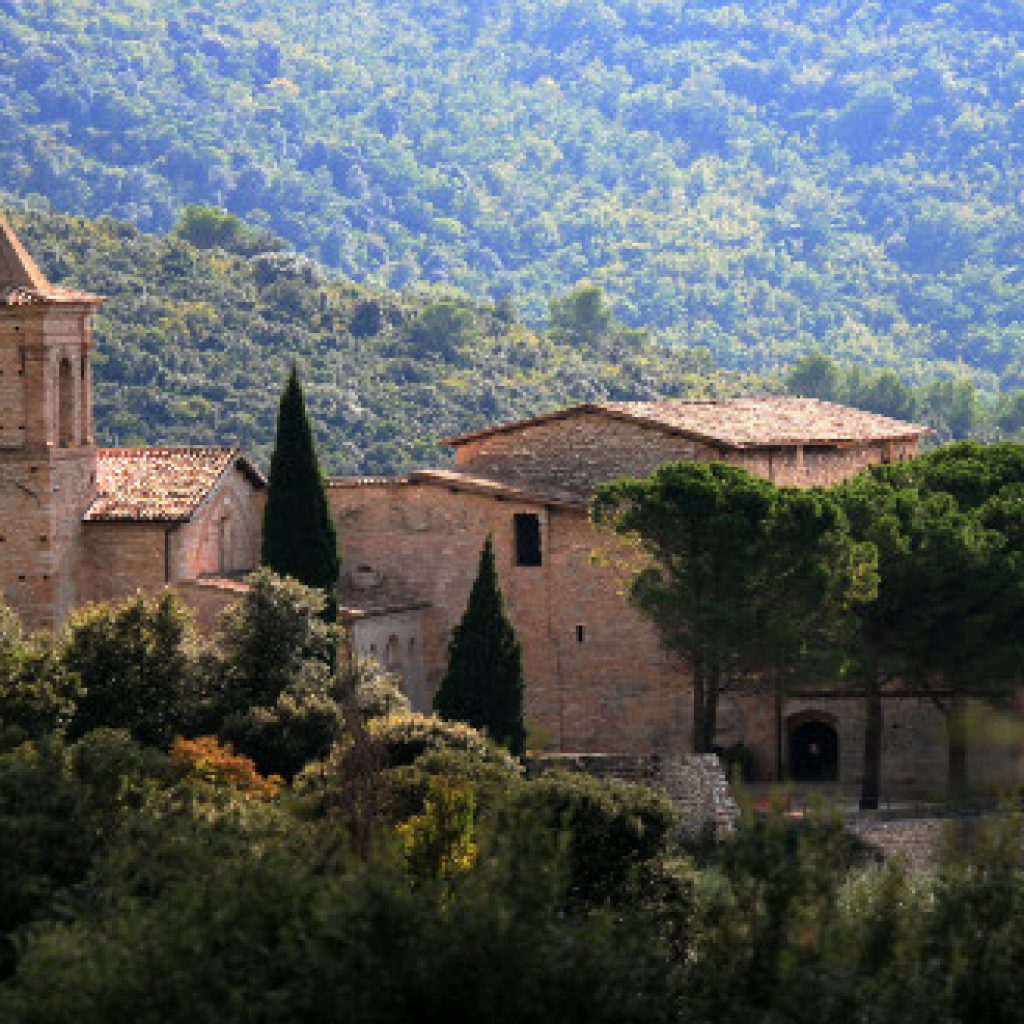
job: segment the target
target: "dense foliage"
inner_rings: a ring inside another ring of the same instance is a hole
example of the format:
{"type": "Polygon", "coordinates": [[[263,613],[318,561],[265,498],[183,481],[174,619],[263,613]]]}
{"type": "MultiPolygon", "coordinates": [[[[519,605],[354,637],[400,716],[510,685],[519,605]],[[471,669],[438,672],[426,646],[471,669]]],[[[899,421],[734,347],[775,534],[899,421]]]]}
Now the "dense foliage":
{"type": "MultiPolygon", "coordinates": [[[[234,234],[212,226],[232,249],[200,249],[177,232],[162,240],[106,218],[95,222],[24,210],[12,218],[20,236],[54,281],[84,287],[108,296],[95,330],[95,408],[100,444],[240,443],[265,466],[269,462],[279,391],[293,363],[298,364],[322,462],[328,473],[386,473],[442,460],[436,439],[502,419],[528,415],[579,400],[729,393],[745,386],[735,375],[712,375],[704,352],[672,352],[612,319],[599,318],[592,335],[574,329],[571,341],[536,333],[519,324],[507,306],[477,305],[456,298],[371,290],[343,281],[327,281],[310,260],[266,249],[274,240],[258,239],[236,222],[234,234]]],[[[198,238],[194,214],[186,234],[198,238]]]]}
{"type": "Polygon", "coordinates": [[[442,718],[464,722],[483,731],[518,756],[523,752],[526,739],[522,650],[506,611],[497,576],[492,539],[489,534],[482,548],[477,572],[463,616],[453,630],[447,666],[434,698],[434,708],[442,718]]]}
{"type": "Polygon", "coordinates": [[[271,458],[263,520],[261,562],[278,575],[291,577],[308,586],[318,588],[325,593],[325,616],[333,621],[337,613],[335,591],[340,570],[336,532],[330,512],[302,389],[297,372],[293,366],[280,401],[274,450],[271,458]]]}
{"type": "MultiPolygon", "coordinates": [[[[212,7],[189,0],[65,0],[59,4],[6,0],[0,6],[0,180],[12,194],[45,196],[58,210],[120,216],[151,230],[168,231],[186,203],[219,204],[355,279],[401,288],[412,282],[458,285],[477,297],[514,293],[534,323],[544,316],[547,300],[587,276],[612,294],[619,317],[711,349],[724,364],[766,369],[816,346],[867,364],[975,366],[1016,386],[1021,374],[1022,241],[1024,18],[1017,3],[763,0],[727,5],[708,0],[586,0],[568,5],[536,0],[301,0],[227,0],[212,7]]],[[[206,224],[192,238],[223,242],[223,227],[206,224]]]]}
{"type": "MultiPolygon", "coordinates": [[[[880,868],[839,822],[823,812],[801,822],[744,813],[735,836],[712,848],[685,848],[675,837],[677,814],[663,794],[637,786],[556,772],[533,776],[470,727],[406,714],[361,670],[343,670],[331,687],[344,706],[329,756],[291,733],[292,750],[308,762],[293,785],[260,769],[261,749],[236,750],[207,731],[164,741],[169,718],[146,705],[152,657],[131,632],[150,642],[156,629],[167,662],[195,680],[195,721],[254,699],[265,702],[324,680],[322,594],[261,573],[215,649],[203,650],[170,597],[90,610],[49,648],[22,636],[10,612],[0,612],[0,1018],[12,1024],[104,1024],[115,1016],[162,1024],[449,1020],[635,1022],[690,1024],[761,1021],[992,1024],[1018,1020],[1024,903],[1020,815],[1006,815],[956,830],[936,871],[909,877],[898,863],[880,868]],[[89,701],[67,664],[73,659],[100,695],[116,679],[122,699],[89,701]],[[274,637],[278,657],[264,674],[254,660],[263,632],[274,637]],[[91,728],[72,741],[65,730],[82,706],[91,728]],[[94,658],[97,631],[107,638],[108,660],[94,658]],[[141,657],[144,672],[127,671],[141,657]]],[[[923,476],[950,472],[968,486],[970,474],[934,464],[923,476]]]]}
{"type": "Polygon", "coordinates": [[[729,463],[666,463],[644,480],[626,479],[600,485],[590,513],[595,524],[635,540],[641,556],[625,566],[631,601],[656,624],[664,647],[680,656],[687,668],[687,684],[693,689],[693,750],[709,753],[716,742],[718,704],[722,693],[743,686],[765,689],[820,678],[834,678],[843,666],[843,645],[851,629],[851,608],[875,597],[875,549],[852,538],[841,505],[824,489],[780,488],[729,463]]]}

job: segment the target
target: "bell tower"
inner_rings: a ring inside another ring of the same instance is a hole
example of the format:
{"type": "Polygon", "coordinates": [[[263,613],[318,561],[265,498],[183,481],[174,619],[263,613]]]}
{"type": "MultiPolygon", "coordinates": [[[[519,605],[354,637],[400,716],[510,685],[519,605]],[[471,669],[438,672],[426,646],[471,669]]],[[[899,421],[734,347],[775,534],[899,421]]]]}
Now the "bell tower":
{"type": "Polygon", "coordinates": [[[92,318],[102,301],[100,297],[51,285],[0,213],[0,592],[29,629],[57,628],[85,590],[82,517],[96,493],[96,456],[92,420],[92,318]]]}

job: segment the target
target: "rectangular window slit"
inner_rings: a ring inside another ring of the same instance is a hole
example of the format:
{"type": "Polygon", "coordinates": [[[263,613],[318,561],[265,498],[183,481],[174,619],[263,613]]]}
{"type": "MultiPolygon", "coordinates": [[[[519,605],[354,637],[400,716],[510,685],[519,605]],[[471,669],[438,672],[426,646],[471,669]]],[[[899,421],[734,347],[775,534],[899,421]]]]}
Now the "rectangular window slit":
{"type": "Polygon", "coordinates": [[[541,537],[539,516],[531,513],[516,513],[514,517],[515,551],[515,565],[520,566],[534,567],[542,565],[541,537]]]}

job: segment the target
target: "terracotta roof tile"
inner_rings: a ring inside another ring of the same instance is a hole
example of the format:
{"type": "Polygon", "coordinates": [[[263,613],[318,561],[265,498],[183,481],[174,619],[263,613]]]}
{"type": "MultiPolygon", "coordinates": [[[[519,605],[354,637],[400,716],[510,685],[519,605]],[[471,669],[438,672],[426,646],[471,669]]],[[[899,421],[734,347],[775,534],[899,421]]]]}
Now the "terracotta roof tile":
{"type": "Polygon", "coordinates": [[[469,441],[496,433],[514,431],[549,420],[587,413],[604,414],[728,447],[743,448],[790,444],[824,444],[844,442],[865,442],[915,438],[931,432],[927,427],[812,398],[790,397],[770,397],[707,401],[665,400],[661,401],[587,403],[528,419],[498,425],[444,440],[441,444],[456,447],[469,441]]]}
{"type": "Polygon", "coordinates": [[[259,487],[264,485],[263,476],[235,447],[168,447],[164,448],[137,448],[99,449],[97,453],[97,482],[98,496],[84,516],[87,521],[130,521],[179,522],[188,520],[211,491],[223,473],[231,466],[236,466],[259,487]]]}

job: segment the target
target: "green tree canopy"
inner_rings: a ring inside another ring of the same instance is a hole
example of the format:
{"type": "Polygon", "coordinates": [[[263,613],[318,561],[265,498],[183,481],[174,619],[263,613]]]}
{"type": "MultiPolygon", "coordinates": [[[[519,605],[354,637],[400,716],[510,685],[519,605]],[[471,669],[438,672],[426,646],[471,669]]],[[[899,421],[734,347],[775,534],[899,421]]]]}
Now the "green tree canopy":
{"type": "Polygon", "coordinates": [[[196,637],[190,612],[172,591],[150,596],[142,593],[118,605],[89,605],[72,613],[60,638],[59,653],[64,668],[78,677],[85,691],[79,698],[68,732],[73,739],[99,727],[127,729],[138,742],[167,749],[175,736],[188,730],[201,703],[201,681],[196,672],[195,649],[196,637]]]}
{"type": "Polygon", "coordinates": [[[455,628],[450,646],[448,666],[434,699],[434,708],[443,718],[465,722],[474,727],[485,730],[491,738],[505,745],[515,754],[521,754],[525,748],[524,691],[520,646],[506,613],[497,578],[492,541],[489,535],[481,552],[478,571],[464,615],[455,628]]]}
{"type": "Polygon", "coordinates": [[[851,541],[841,509],[823,492],[799,492],[778,487],[731,465],[678,462],[662,466],[647,479],[614,481],[599,487],[591,513],[595,524],[634,538],[650,561],[631,581],[631,600],[657,624],[665,647],[683,658],[693,687],[693,749],[708,752],[715,743],[718,699],[726,688],[767,678],[794,681],[818,667],[841,631],[851,603],[871,596],[873,583],[872,551],[851,541]]]}
{"type": "Polygon", "coordinates": [[[291,577],[308,586],[320,588],[326,595],[325,615],[332,621],[336,614],[336,589],[340,568],[336,538],[297,371],[294,365],[280,403],[275,447],[272,455],[263,525],[262,563],[279,575],[291,577]]]}

